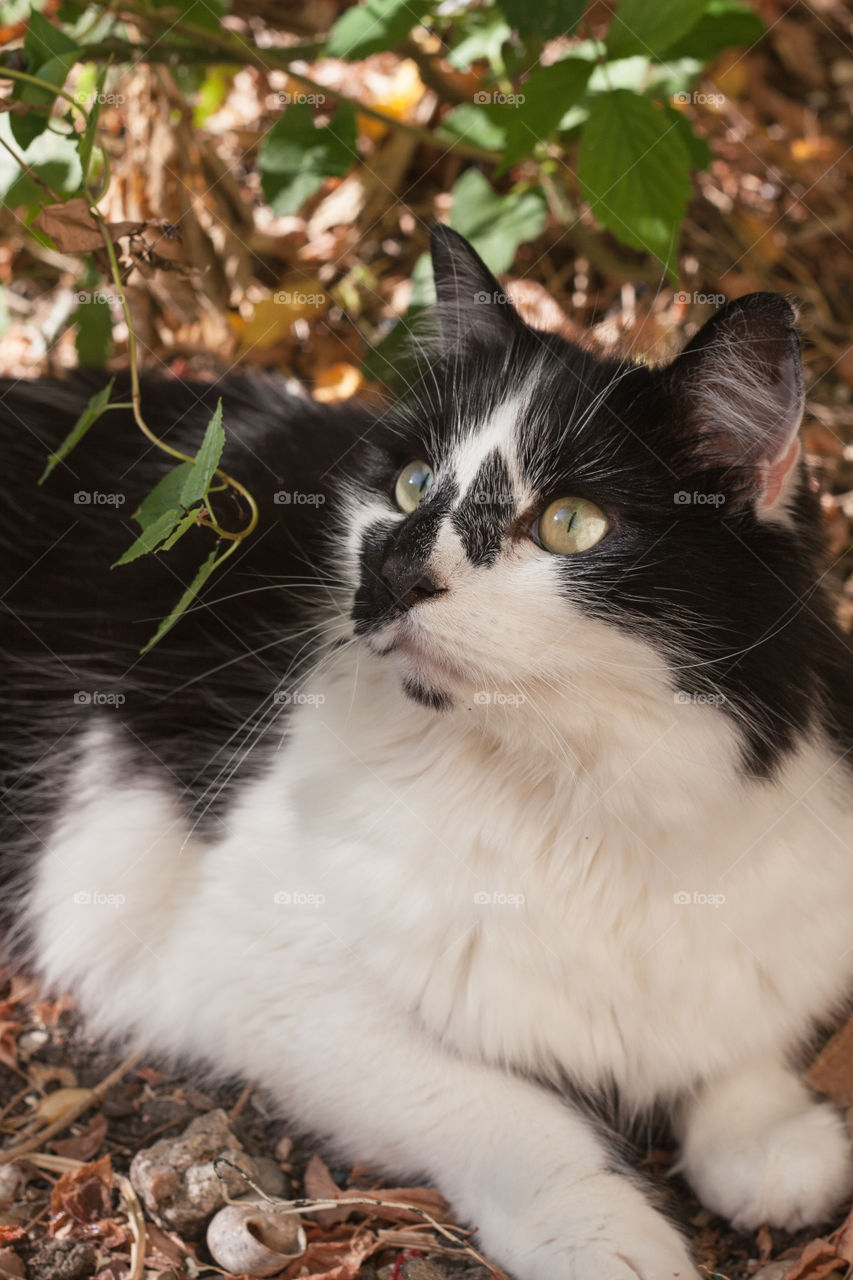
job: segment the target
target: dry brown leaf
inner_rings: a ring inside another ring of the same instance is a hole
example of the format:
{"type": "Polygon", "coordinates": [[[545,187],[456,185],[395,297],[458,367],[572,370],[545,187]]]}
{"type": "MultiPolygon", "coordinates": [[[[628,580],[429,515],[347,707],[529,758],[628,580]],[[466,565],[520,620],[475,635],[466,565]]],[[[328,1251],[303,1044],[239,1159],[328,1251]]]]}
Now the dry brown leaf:
{"type": "Polygon", "coordinates": [[[103,239],[97,223],[90,210],[88,201],[83,197],[75,197],[64,203],[45,205],[34,220],[34,225],[41,231],[51,237],[60,252],[75,253],[91,252],[103,247],[103,239]]]}
{"type": "MultiPolygon", "coordinates": [[[[409,1205],[426,1213],[432,1218],[442,1222],[450,1213],[448,1204],[435,1189],[427,1187],[385,1188],[365,1190],[357,1188],[341,1189],[335,1182],[321,1158],[315,1154],[310,1160],[305,1172],[304,1187],[307,1197],[312,1199],[367,1200],[409,1205]]],[[[374,1205],[354,1204],[350,1209],[338,1208],[316,1212],[316,1221],[325,1226],[345,1220],[353,1212],[366,1214],[389,1222],[423,1224],[424,1219],[419,1213],[378,1203],[374,1205]]]]}
{"type": "Polygon", "coordinates": [[[36,1109],[36,1113],[40,1119],[51,1124],[66,1112],[77,1106],[90,1095],[91,1090],[77,1087],[61,1087],[40,1100],[36,1109]]]}
{"type": "Polygon", "coordinates": [[[96,1161],[85,1164],[63,1174],[52,1188],[50,1206],[50,1234],[55,1235],[59,1229],[69,1225],[79,1225],[92,1226],[109,1217],[112,1211],[111,1196],[113,1173],[109,1154],[96,1161]]]}
{"type": "Polygon", "coordinates": [[[826,1044],[810,1068],[806,1078],[812,1088],[828,1096],[841,1106],[847,1107],[853,1105],[853,1017],[826,1044]]]}
{"type": "Polygon", "coordinates": [[[90,1161],[96,1156],[102,1145],[106,1135],[108,1124],[106,1117],[98,1113],[81,1133],[64,1139],[54,1141],[51,1145],[54,1152],[62,1157],[80,1160],[85,1162],[90,1161]]]}
{"type": "Polygon", "coordinates": [[[309,1277],[313,1280],[356,1280],[363,1262],[382,1247],[382,1243],[375,1234],[369,1231],[363,1231],[343,1240],[319,1240],[309,1243],[307,1251],[282,1273],[282,1280],[295,1280],[309,1277]]]}
{"type": "Polygon", "coordinates": [[[825,1239],[817,1239],[808,1243],[790,1271],[786,1273],[785,1280],[822,1280],[847,1266],[846,1261],[838,1255],[833,1245],[825,1239]]]}

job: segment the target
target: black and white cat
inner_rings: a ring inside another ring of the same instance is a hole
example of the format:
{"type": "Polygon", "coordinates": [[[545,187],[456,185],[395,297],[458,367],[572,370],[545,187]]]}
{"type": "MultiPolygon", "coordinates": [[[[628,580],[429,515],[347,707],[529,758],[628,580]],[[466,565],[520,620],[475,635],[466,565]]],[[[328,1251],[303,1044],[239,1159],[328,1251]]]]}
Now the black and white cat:
{"type": "Polygon", "coordinates": [[[125,410],[108,413],[41,489],[36,478],[94,388],[85,380],[2,383],[2,746],[7,916],[42,974],[77,994],[94,1027],[254,1078],[341,1151],[398,1175],[428,1175],[479,1230],[482,1249],[521,1280],[684,1280],[697,1274],[678,1232],[656,1211],[580,1098],[613,1097],[627,1120],[663,1102],[681,1140],[680,1168],[707,1206],[745,1228],[821,1221],[853,1190],[851,1146],[840,1117],[797,1079],[796,1056],[819,1023],[842,1010],[853,985],[853,699],[850,656],[821,589],[819,511],[798,455],[803,383],[792,308],[775,294],[756,294],[728,303],[667,367],[610,361],[524,324],[462,238],[441,227],[433,235],[441,342],[417,364],[407,396],[385,412],[351,404],[327,409],[263,382],[229,378],[214,386],[153,379],[143,389],[148,421],[171,442],[193,451],[220,394],[230,435],[224,464],[258,495],[263,523],[195,608],[144,658],[138,652],[209,548],[209,531],[193,531],[167,555],[108,570],[136,533],[129,516],[171,462],[143,441],[125,410]]]}

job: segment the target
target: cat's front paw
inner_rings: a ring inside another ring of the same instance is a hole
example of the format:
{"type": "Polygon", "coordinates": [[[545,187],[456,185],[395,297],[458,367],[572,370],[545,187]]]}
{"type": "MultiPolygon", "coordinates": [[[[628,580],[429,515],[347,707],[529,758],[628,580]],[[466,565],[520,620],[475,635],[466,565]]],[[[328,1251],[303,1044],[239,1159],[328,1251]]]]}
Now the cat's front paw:
{"type": "Polygon", "coordinates": [[[679,1166],[706,1207],[730,1220],[736,1228],[752,1230],[764,1224],[791,1230],[826,1220],[853,1189],[853,1154],[850,1139],[841,1117],[831,1105],[810,1102],[802,1111],[753,1127],[742,1122],[732,1129],[722,1124],[713,1130],[700,1124],[689,1134],[679,1166]]]}
{"type": "Polygon", "coordinates": [[[481,1237],[485,1251],[504,1263],[521,1280],[701,1280],[683,1240],[665,1218],[654,1210],[638,1189],[626,1179],[614,1174],[597,1174],[574,1185],[558,1204],[551,1195],[525,1223],[501,1223],[497,1230],[482,1222],[481,1237]],[[510,1226],[512,1238],[499,1238],[510,1226]]]}

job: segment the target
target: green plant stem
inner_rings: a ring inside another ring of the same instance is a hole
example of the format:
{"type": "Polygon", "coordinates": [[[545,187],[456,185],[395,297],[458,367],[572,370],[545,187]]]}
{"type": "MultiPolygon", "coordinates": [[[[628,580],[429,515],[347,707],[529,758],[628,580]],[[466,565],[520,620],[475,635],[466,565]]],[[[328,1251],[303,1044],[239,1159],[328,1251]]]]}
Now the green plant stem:
{"type": "MultiPolygon", "coordinates": [[[[186,62],[188,57],[195,62],[225,62],[240,66],[251,65],[261,71],[282,70],[307,88],[340,103],[349,103],[361,114],[375,120],[390,129],[406,133],[431,149],[447,149],[447,143],[426,128],[409,123],[377,108],[361,102],[328,85],[322,84],[292,67],[293,62],[317,57],[323,50],[322,41],[278,49],[271,48],[259,49],[251,42],[225,31],[221,33],[179,22],[172,30],[193,40],[194,48],[161,46],[151,60],[186,62]]],[[[149,60],[145,50],[131,42],[113,39],[83,48],[81,60],[100,61],[112,57],[120,61],[135,62],[149,60]]],[[[502,154],[462,141],[453,144],[453,152],[487,163],[498,164],[502,154]]],[[[8,69],[5,58],[0,55],[0,74],[22,75],[8,69]]],[[[446,100],[456,101],[459,95],[445,91],[446,100]]],[[[134,14],[135,21],[141,22],[144,15],[134,14]]],[[[44,82],[32,80],[46,88],[44,82]]]]}

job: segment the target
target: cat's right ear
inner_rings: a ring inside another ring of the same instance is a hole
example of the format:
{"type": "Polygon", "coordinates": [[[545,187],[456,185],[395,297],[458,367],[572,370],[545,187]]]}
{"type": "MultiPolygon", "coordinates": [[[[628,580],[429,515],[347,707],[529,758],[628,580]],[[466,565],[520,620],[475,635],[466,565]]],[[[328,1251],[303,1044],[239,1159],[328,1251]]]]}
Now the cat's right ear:
{"type": "Polygon", "coordinates": [[[451,354],[472,337],[488,340],[506,342],[525,326],[495,277],[466,239],[457,232],[439,223],[431,232],[430,245],[436,287],[439,333],[442,350],[451,354]]]}

